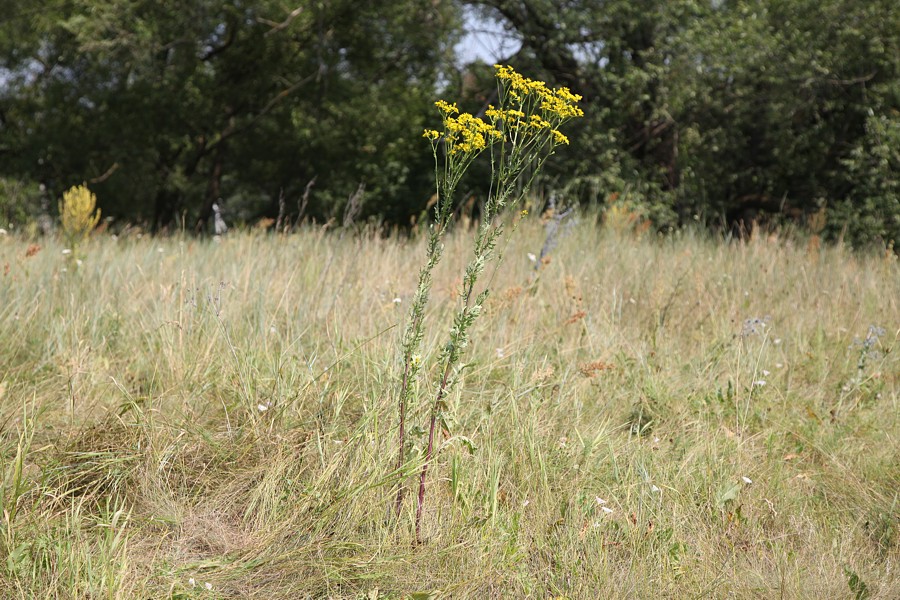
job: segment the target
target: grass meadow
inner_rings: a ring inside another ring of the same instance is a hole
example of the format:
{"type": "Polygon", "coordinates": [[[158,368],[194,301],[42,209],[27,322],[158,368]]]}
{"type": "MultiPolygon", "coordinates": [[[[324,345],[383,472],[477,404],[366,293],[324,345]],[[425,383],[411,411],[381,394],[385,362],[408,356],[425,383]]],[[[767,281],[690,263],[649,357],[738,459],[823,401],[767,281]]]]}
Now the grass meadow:
{"type": "MultiPolygon", "coordinates": [[[[60,241],[0,236],[0,595],[4,598],[899,598],[900,582],[900,267],[894,254],[857,254],[788,234],[727,243],[691,231],[660,238],[615,225],[599,228],[589,216],[568,231],[538,270],[528,254],[539,254],[546,235],[538,217],[524,218],[503,250],[502,264],[482,278],[493,290],[463,358],[468,365],[448,402],[450,410],[431,472],[423,524],[424,544],[413,543],[415,458],[401,474],[395,473],[399,342],[424,251],[424,240],[306,229],[288,237],[247,231],[211,239],[97,235],[69,255],[60,241]],[[399,521],[390,512],[398,478],[408,489],[399,521]]],[[[437,355],[447,335],[472,232],[460,227],[447,235],[445,260],[437,268],[421,356],[424,371],[411,412],[412,440],[421,447],[437,355]]]]}

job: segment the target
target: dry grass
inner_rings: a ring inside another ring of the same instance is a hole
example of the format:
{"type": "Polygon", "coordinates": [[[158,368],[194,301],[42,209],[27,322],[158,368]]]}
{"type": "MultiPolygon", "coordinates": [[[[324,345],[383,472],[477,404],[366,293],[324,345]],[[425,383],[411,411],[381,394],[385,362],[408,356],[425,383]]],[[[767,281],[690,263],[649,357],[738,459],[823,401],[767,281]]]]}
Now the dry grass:
{"type": "MultiPolygon", "coordinates": [[[[400,524],[391,523],[398,340],[423,250],[421,242],[304,232],[284,239],[243,233],[214,241],[96,237],[82,248],[80,268],[51,240],[38,250],[9,235],[0,242],[0,397],[0,455],[2,459],[0,595],[10,598],[401,598],[418,591],[446,597],[900,598],[900,357],[900,266],[891,259],[767,238],[726,246],[689,233],[662,240],[580,224],[565,237],[536,280],[526,254],[538,252],[544,238],[537,221],[525,221],[506,248],[485,316],[475,326],[465,376],[451,399],[453,418],[432,472],[423,546],[413,547],[413,506],[407,501],[400,524]],[[872,324],[886,329],[877,341],[861,344],[872,324]]],[[[469,241],[457,231],[436,277],[424,357],[427,365],[442,343],[469,241]]],[[[423,385],[417,421],[431,394],[423,385]]]]}

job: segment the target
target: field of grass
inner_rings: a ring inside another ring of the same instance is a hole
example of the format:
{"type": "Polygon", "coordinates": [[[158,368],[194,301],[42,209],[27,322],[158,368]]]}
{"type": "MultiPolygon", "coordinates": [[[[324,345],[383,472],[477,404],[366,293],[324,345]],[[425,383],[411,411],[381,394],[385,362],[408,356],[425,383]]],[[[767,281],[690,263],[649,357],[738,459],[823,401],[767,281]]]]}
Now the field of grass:
{"type": "MultiPolygon", "coordinates": [[[[492,296],[476,324],[429,482],[422,545],[414,544],[414,493],[407,493],[401,517],[393,519],[400,336],[424,252],[422,239],[391,239],[310,229],[285,237],[240,232],[218,240],[97,236],[71,256],[58,241],[0,237],[0,598],[899,598],[900,582],[900,268],[894,255],[854,255],[847,250],[770,236],[728,245],[686,232],[663,239],[596,225],[588,217],[568,232],[538,272],[527,254],[540,252],[545,233],[536,217],[521,222],[491,280],[492,296]]],[[[427,374],[444,342],[471,234],[462,228],[448,236],[446,258],[437,270],[422,356],[427,374]]],[[[424,428],[434,377],[420,381],[412,422],[424,428]]],[[[414,490],[415,458],[401,480],[414,490]]]]}

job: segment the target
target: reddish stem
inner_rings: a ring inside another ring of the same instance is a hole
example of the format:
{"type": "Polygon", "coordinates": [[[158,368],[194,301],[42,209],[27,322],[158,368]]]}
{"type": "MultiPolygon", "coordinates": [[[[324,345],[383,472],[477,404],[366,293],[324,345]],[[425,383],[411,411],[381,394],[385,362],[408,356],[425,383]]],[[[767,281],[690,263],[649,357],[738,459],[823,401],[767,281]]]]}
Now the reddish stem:
{"type": "Polygon", "coordinates": [[[415,526],[417,543],[422,543],[421,534],[421,521],[423,510],[426,485],[426,478],[429,465],[432,458],[434,435],[439,407],[446,390],[450,372],[452,366],[449,359],[443,373],[440,386],[432,409],[429,430],[428,444],[425,459],[420,476],[415,526]]]}
{"type": "MultiPolygon", "coordinates": [[[[398,471],[402,468],[404,455],[405,437],[406,405],[406,391],[408,383],[409,367],[409,362],[407,361],[404,372],[399,403],[399,421],[398,450],[397,469],[398,471]]],[[[404,492],[404,488],[402,484],[402,480],[398,480],[395,504],[395,511],[398,518],[401,511],[404,492]]]]}

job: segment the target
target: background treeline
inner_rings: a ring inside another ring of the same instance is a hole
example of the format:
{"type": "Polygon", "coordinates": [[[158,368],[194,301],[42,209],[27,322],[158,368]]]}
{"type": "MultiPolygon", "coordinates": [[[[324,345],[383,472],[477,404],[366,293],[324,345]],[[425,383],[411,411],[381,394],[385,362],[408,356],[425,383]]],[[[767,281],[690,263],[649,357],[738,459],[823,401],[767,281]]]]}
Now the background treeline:
{"type": "MultiPolygon", "coordinates": [[[[586,116],[569,131],[573,143],[547,167],[540,189],[567,202],[624,202],[662,228],[696,220],[720,227],[750,221],[791,221],[858,245],[900,240],[900,7],[895,0],[671,0],[394,0],[183,0],[0,0],[0,219],[16,224],[56,212],[56,201],[67,187],[86,181],[97,194],[104,216],[159,228],[205,229],[219,198],[229,221],[253,221],[262,217],[342,219],[348,209],[401,227],[422,213],[432,193],[432,158],[420,131],[438,120],[432,101],[441,96],[477,113],[493,98],[492,68],[485,64],[461,65],[453,50],[472,18],[498,20],[522,46],[504,60],[523,73],[582,93],[586,116]]],[[[464,187],[465,197],[484,197],[477,175],[464,187]]]]}

